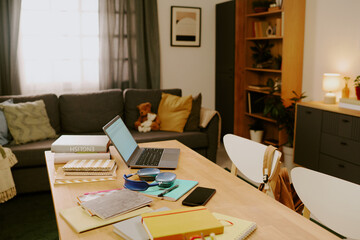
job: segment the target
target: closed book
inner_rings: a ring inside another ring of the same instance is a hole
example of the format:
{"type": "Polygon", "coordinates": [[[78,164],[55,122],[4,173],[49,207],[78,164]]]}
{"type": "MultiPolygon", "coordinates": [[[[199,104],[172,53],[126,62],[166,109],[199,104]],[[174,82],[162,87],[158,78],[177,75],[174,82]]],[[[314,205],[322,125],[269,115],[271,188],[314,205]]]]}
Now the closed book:
{"type": "Polygon", "coordinates": [[[256,230],[257,226],[258,225],[254,222],[230,216],[224,214],[216,213],[214,211],[213,215],[224,225],[224,233],[219,235],[216,235],[216,240],[241,240],[247,238],[250,234],[256,230]]]}
{"type": "Polygon", "coordinates": [[[51,151],[60,153],[77,152],[108,152],[109,142],[109,138],[105,135],[61,135],[51,146],[51,151]]]}
{"type": "Polygon", "coordinates": [[[116,173],[117,165],[116,165],[109,171],[70,171],[64,172],[64,175],[67,176],[111,176],[115,175],[116,177],[116,173]]]}
{"type": "Polygon", "coordinates": [[[61,167],[60,167],[56,170],[55,174],[54,181],[55,186],[57,184],[63,184],[82,183],[86,183],[104,181],[112,181],[116,180],[116,171],[114,171],[113,170],[112,175],[108,176],[103,175],[99,176],[90,176],[84,175],[70,176],[66,176],[65,173],[61,167]]]}
{"type": "Polygon", "coordinates": [[[74,159],[76,160],[71,160],[62,167],[65,172],[72,171],[110,171],[115,165],[115,160],[107,159],[106,160],[100,159],[94,160],[96,159],[86,160],[80,160],[74,159]]]}
{"type": "MultiPolygon", "coordinates": [[[[141,216],[137,216],[132,218],[113,224],[113,231],[124,239],[127,240],[148,240],[149,238],[141,222],[141,216]]],[[[165,211],[170,209],[166,207],[164,207],[153,211],[156,212],[165,211]]]]}
{"type": "Polygon", "coordinates": [[[172,201],[176,201],[180,198],[186,193],[198,184],[198,182],[197,181],[176,179],[173,185],[178,185],[178,187],[171,191],[163,195],[165,196],[161,197],[157,196],[166,190],[166,189],[156,186],[149,188],[145,191],[141,191],[141,193],[146,194],[146,195],[167,200],[172,201]]]}
{"type": "Polygon", "coordinates": [[[218,221],[206,207],[201,206],[199,207],[183,208],[167,211],[142,214],[142,222],[146,231],[151,239],[165,240],[169,239],[174,240],[179,240],[188,239],[196,235],[208,236],[212,233],[218,234],[222,234],[224,230],[224,226],[218,221]]]}
{"type": "Polygon", "coordinates": [[[105,220],[100,218],[96,216],[90,216],[81,206],[77,206],[71,208],[63,209],[59,211],[60,214],[75,232],[79,233],[83,232],[100,227],[118,222],[151,211],[152,209],[148,207],[144,207],[116,217],[107,219],[105,220]]]}
{"type": "Polygon", "coordinates": [[[97,159],[110,159],[111,157],[110,152],[105,152],[101,153],[54,153],[54,162],[55,164],[66,163],[71,160],[78,159],[78,160],[97,159]]]}

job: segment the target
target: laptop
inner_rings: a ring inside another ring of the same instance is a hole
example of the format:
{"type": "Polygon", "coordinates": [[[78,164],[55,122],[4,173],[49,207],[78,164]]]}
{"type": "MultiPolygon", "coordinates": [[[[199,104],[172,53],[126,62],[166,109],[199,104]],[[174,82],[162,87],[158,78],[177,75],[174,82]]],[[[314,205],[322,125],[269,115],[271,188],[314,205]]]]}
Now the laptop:
{"type": "Polygon", "coordinates": [[[104,132],[109,138],[129,168],[157,168],[174,169],[177,167],[180,151],[180,149],[172,148],[140,148],[133,137],[128,129],[119,115],[118,115],[103,127],[104,132]]]}

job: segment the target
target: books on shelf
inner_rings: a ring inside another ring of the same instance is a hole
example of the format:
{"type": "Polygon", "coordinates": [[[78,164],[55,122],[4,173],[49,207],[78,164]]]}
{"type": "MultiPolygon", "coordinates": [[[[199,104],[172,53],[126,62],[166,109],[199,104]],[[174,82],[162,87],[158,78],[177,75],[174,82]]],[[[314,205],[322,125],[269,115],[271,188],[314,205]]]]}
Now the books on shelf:
{"type": "Polygon", "coordinates": [[[152,202],[151,198],[147,197],[140,193],[126,189],[122,189],[111,193],[85,202],[81,202],[81,206],[92,213],[103,219],[107,219],[118,215],[123,214],[148,205],[152,202]]]}
{"type": "Polygon", "coordinates": [[[245,220],[239,218],[226,215],[214,212],[213,214],[224,226],[224,233],[219,235],[216,235],[216,239],[219,240],[225,240],[232,239],[241,240],[247,238],[250,234],[256,230],[257,226],[258,225],[254,222],[245,220]]]}
{"type": "Polygon", "coordinates": [[[144,213],[150,212],[152,209],[148,207],[144,207],[115,217],[104,220],[96,216],[91,216],[83,210],[82,206],[78,206],[70,208],[64,209],[59,211],[61,218],[62,216],[65,220],[75,232],[80,233],[93,229],[111,224],[140,215],[144,213]]]}
{"type": "MultiPolygon", "coordinates": [[[[148,240],[149,238],[141,222],[141,216],[137,216],[132,218],[113,224],[113,231],[124,239],[127,240],[148,240]]],[[[169,208],[165,207],[158,209],[151,212],[158,212],[163,211],[170,210],[169,208]]]]}
{"type": "Polygon", "coordinates": [[[105,135],[61,135],[51,146],[51,151],[56,153],[60,153],[89,152],[108,152],[108,148],[110,144],[109,138],[105,135]]]}
{"type": "Polygon", "coordinates": [[[358,100],[355,98],[340,98],[339,101],[339,107],[344,108],[356,110],[360,111],[360,100],[358,100]]]}
{"type": "Polygon", "coordinates": [[[56,153],[58,152],[54,153],[54,163],[57,164],[62,163],[66,163],[71,160],[77,159],[79,160],[98,159],[110,159],[111,157],[110,152],[96,153],[56,153]]]}
{"type": "Polygon", "coordinates": [[[263,37],[267,37],[270,35],[267,33],[267,29],[268,29],[270,25],[271,28],[271,25],[266,21],[254,21],[253,24],[253,36],[255,37],[259,37],[259,38],[263,37]]]}
{"type": "Polygon", "coordinates": [[[167,193],[162,197],[158,197],[158,195],[164,191],[165,189],[158,186],[154,186],[150,188],[149,188],[145,191],[141,191],[141,193],[145,194],[152,197],[160,198],[171,201],[176,201],[180,198],[186,193],[197,185],[198,183],[197,181],[187,180],[176,179],[174,183],[174,185],[178,185],[179,187],[167,193]]]}
{"type": "Polygon", "coordinates": [[[108,159],[106,160],[99,159],[97,160],[93,159],[89,160],[79,160],[75,159],[77,160],[71,160],[62,167],[65,172],[70,172],[74,171],[76,172],[80,172],[89,171],[87,172],[94,171],[111,171],[115,165],[115,160],[108,159]]]}
{"type": "Polygon", "coordinates": [[[259,113],[263,113],[264,109],[264,93],[254,92],[248,92],[248,110],[249,114],[259,113]]]}
{"type": "Polygon", "coordinates": [[[268,91],[271,90],[271,87],[270,87],[266,85],[249,85],[248,87],[249,89],[258,90],[268,91]]]}
{"type": "Polygon", "coordinates": [[[209,236],[211,233],[220,234],[224,233],[224,227],[214,216],[206,207],[200,206],[201,207],[183,208],[166,211],[141,214],[143,226],[150,237],[150,239],[188,239],[192,236],[197,235],[209,236]]]}

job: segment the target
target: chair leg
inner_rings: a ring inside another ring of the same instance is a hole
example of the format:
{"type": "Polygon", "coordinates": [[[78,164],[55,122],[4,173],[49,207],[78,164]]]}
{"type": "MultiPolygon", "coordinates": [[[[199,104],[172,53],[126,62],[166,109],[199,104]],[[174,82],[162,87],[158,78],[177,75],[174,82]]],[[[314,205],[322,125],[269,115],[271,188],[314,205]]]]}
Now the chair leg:
{"type": "Polygon", "coordinates": [[[232,163],[231,169],[231,173],[236,176],[237,173],[237,169],[234,163],[232,163]]]}
{"type": "Polygon", "coordinates": [[[305,206],[304,205],[303,215],[305,218],[310,219],[310,213],[309,209],[305,206]]]}

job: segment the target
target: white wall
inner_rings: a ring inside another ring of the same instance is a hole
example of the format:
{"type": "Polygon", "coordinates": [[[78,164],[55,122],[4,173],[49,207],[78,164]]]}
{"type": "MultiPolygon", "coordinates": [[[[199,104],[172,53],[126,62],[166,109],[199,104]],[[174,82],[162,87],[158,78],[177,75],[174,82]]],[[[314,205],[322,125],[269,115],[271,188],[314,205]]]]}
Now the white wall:
{"type": "Polygon", "coordinates": [[[161,88],[182,88],[183,96],[192,95],[196,95],[201,92],[202,94],[202,106],[215,109],[215,19],[215,14],[216,4],[220,2],[224,2],[224,0],[158,0],[159,29],[160,39],[161,73],[161,88]],[[201,47],[170,47],[170,26],[171,6],[189,6],[201,8],[201,47]]]}
{"type": "MultiPolygon", "coordinates": [[[[306,101],[322,101],[324,94],[322,90],[322,74],[328,72],[334,72],[339,73],[343,76],[350,76],[351,80],[349,81],[350,97],[355,97],[353,83],[353,79],[360,74],[360,0],[306,0],[306,7],[305,33],[304,54],[303,77],[303,89],[308,97],[306,101]]],[[[336,96],[341,97],[341,89],[336,96]]]]}

